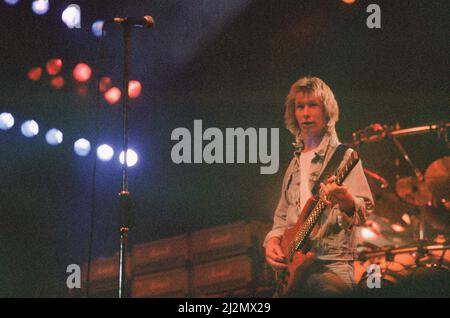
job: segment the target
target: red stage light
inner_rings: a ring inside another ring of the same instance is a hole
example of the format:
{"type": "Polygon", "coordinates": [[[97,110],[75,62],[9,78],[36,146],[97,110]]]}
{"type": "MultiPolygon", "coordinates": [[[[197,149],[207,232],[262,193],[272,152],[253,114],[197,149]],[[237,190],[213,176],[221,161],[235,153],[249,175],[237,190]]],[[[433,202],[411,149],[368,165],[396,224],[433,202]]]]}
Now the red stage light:
{"type": "Polygon", "coordinates": [[[49,60],[46,65],[46,69],[49,75],[54,75],[58,74],[61,69],[63,64],[61,59],[54,58],[49,60]]]}
{"type": "Polygon", "coordinates": [[[355,3],[356,0],[342,0],[343,2],[347,4],[351,4],[355,3]]]}
{"type": "Polygon", "coordinates": [[[31,68],[28,72],[28,78],[31,80],[35,81],[39,80],[42,74],[42,68],[40,67],[34,67],[36,68],[31,68]]]}
{"type": "Polygon", "coordinates": [[[128,89],[128,93],[130,98],[136,98],[140,95],[142,90],[142,86],[140,82],[136,80],[130,80],[129,82],[128,89]]]}
{"type": "Polygon", "coordinates": [[[106,77],[102,77],[100,80],[99,88],[102,93],[108,90],[112,85],[112,81],[110,77],[104,76],[106,77]]]}
{"type": "Polygon", "coordinates": [[[119,101],[121,97],[121,93],[120,89],[116,87],[112,87],[112,88],[105,92],[104,97],[107,102],[112,105],[118,102],[119,101]]]}
{"type": "Polygon", "coordinates": [[[90,67],[86,64],[84,63],[80,63],[76,65],[73,71],[73,76],[76,81],[81,82],[85,82],[89,80],[91,76],[92,72],[90,67]]]}
{"type": "Polygon", "coordinates": [[[64,85],[64,80],[62,76],[57,76],[51,79],[51,86],[57,89],[59,89],[63,87],[64,85]]]}

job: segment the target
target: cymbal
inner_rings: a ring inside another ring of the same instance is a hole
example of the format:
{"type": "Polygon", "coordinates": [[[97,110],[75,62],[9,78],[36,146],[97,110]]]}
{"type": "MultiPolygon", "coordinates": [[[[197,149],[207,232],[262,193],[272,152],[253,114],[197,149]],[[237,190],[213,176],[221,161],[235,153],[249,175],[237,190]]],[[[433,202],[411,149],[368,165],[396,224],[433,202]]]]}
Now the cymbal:
{"type": "Polygon", "coordinates": [[[407,212],[409,212],[410,208],[406,203],[399,199],[395,193],[385,191],[383,192],[374,193],[373,197],[375,202],[375,206],[374,213],[376,216],[388,219],[391,223],[398,223],[402,221],[402,215],[407,212]]]}
{"type": "Polygon", "coordinates": [[[426,171],[425,177],[425,181],[427,186],[430,190],[434,198],[439,200],[443,199],[450,200],[450,156],[446,156],[437,160],[430,164],[426,171]]]}
{"type": "Polygon", "coordinates": [[[418,206],[422,206],[427,204],[432,198],[432,193],[429,191],[425,181],[420,181],[415,177],[409,176],[411,177],[404,177],[397,180],[396,185],[396,192],[399,197],[406,202],[413,205],[418,206]]]}

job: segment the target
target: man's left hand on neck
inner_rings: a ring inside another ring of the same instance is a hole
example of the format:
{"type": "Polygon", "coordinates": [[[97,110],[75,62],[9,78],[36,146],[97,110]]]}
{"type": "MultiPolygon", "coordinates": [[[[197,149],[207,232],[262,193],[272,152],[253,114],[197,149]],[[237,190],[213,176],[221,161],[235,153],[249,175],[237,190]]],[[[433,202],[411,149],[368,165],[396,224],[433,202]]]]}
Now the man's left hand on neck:
{"type": "Polygon", "coordinates": [[[338,204],[340,209],[344,212],[350,217],[352,217],[354,213],[355,209],[355,202],[354,198],[345,185],[338,186],[335,181],[336,177],[332,176],[327,180],[327,184],[321,183],[321,188],[325,196],[324,199],[325,203],[329,205],[333,205],[338,204]]]}

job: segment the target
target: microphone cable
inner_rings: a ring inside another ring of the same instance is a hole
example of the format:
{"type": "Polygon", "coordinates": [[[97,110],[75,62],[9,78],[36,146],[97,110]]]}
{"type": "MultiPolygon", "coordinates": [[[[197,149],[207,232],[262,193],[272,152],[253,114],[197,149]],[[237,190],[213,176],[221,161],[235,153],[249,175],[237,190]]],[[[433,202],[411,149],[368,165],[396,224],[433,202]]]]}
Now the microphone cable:
{"type": "MultiPolygon", "coordinates": [[[[91,195],[91,204],[90,227],[88,243],[87,277],[86,278],[86,297],[89,298],[90,294],[90,277],[91,271],[92,255],[94,236],[95,225],[96,205],[96,183],[97,161],[97,157],[94,152],[94,160],[92,172],[91,195]]],[[[96,111],[95,109],[94,128],[94,138],[93,147],[94,151],[96,150],[98,145],[99,127],[99,111],[101,106],[100,103],[100,91],[101,71],[100,73],[101,66],[105,58],[104,42],[103,38],[105,35],[104,27],[103,25],[101,37],[98,38],[98,50],[96,56],[97,63],[97,67],[96,90],[95,103],[96,111]]]]}

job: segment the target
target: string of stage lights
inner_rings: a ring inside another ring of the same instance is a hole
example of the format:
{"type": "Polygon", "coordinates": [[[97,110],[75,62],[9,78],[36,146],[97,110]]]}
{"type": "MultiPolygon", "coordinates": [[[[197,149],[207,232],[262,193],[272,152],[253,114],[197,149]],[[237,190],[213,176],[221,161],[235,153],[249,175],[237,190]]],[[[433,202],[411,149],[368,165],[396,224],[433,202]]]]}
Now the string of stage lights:
{"type": "MultiPolygon", "coordinates": [[[[49,85],[55,89],[61,89],[66,83],[61,71],[63,67],[63,61],[59,58],[52,58],[47,61],[44,67],[38,66],[32,67],[27,74],[29,80],[34,81],[44,80],[47,73],[49,77],[49,85]]],[[[88,95],[88,84],[92,76],[92,69],[88,64],[81,62],[74,66],[72,70],[72,76],[74,80],[75,91],[79,95],[84,96],[88,95]]],[[[112,78],[105,76],[100,79],[99,89],[107,103],[111,105],[117,104],[120,100],[122,96],[122,92],[117,86],[113,86],[112,78]]],[[[80,8],[76,5],[68,5],[62,14],[62,21],[70,28],[74,28],[79,27],[80,21],[80,8]]],[[[39,134],[39,125],[34,119],[27,119],[21,123],[20,129],[23,135],[28,138],[33,138],[39,134]]],[[[91,143],[86,138],[79,138],[73,144],[74,152],[79,156],[88,156],[91,151],[91,143]]],[[[57,146],[63,142],[64,136],[62,131],[56,128],[51,128],[46,132],[45,137],[48,144],[52,146],[57,146]]],[[[97,147],[96,153],[99,160],[106,162],[112,160],[115,153],[114,149],[108,144],[102,144],[97,147]]],[[[0,115],[0,130],[6,131],[12,129],[15,124],[14,116],[8,112],[2,112],[0,115]]],[[[36,0],[32,2],[31,8],[34,13],[38,15],[44,15],[50,10],[49,0],[36,0]]],[[[128,88],[129,98],[136,98],[141,94],[142,86],[140,82],[136,80],[130,80],[128,88]]],[[[138,160],[138,155],[131,147],[127,152],[127,167],[135,166],[138,160]]],[[[100,20],[93,23],[91,30],[95,36],[99,37],[103,35],[103,21],[100,20]]],[[[20,0],[4,0],[5,3],[11,6],[18,4],[20,0]]],[[[124,150],[119,153],[119,161],[123,166],[124,162],[124,150]]]]}
{"type": "MultiPolygon", "coordinates": [[[[61,15],[61,19],[68,28],[81,28],[81,10],[78,4],[69,4],[63,11],[61,15]]],[[[50,4],[48,0],[33,0],[31,4],[31,11],[37,15],[45,15],[50,9],[50,4]]],[[[103,28],[104,24],[104,20],[97,20],[92,24],[91,28],[92,32],[96,37],[100,37],[104,35],[103,28]]],[[[4,3],[10,6],[14,6],[18,4],[21,0],[4,0],[4,3]]]]}
{"type": "MultiPolygon", "coordinates": [[[[20,128],[23,135],[28,138],[32,138],[38,135],[40,130],[39,124],[33,119],[22,121],[20,128]]],[[[83,157],[88,156],[91,151],[91,144],[86,138],[79,138],[73,144],[74,152],[79,156],[83,157]]],[[[97,147],[96,154],[99,160],[104,162],[111,161],[114,156],[115,152],[113,148],[107,144],[102,144],[97,147]]],[[[56,128],[51,128],[46,132],[45,137],[48,144],[52,146],[57,146],[63,142],[63,132],[56,128]]],[[[15,125],[15,120],[13,115],[7,111],[0,114],[0,130],[6,131],[12,129],[15,125]]],[[[128,167],[134,166],[138,161],[138,155],[133,149],[129,148],[127,152],[127,163],[128,167]]],[[[124,151],[121,151],[119,155],[119,161],[123,166],[124,162],[124,151]]]]}
{"type": "MultiPolygon", "coordinates": [[[[32,81],[43,80],[47,73],[50,77],[50,86],[56,89],[60,89],[64,86],[65,81],[61,71],[64,63],[61,58],[53,58],[48,60],[44,67],[39,66],[31,68],[28,72],[28,79],[32,81]]],[[[74,80],[74,84],[78,95],[85,96],[88,94],[88,83],[92,76],[92,70],[88,64],[81,62],[74,66],[71,73],[74,80]]],[[[114,86],[110,77],[105,76],[100,79],[99,86],[99,90],[103,95],[106,102],[111,105],[117,104],[121,100],[122,92],[118,87],[114,86]]],[[[32,138],[39,134],[39,124],[34,120],[30,119],[25,121],[21,125],[21,131],[24,136],[28,138],[32,138]]],[[[80,156],[87,156],[91,150],[91,145],[89,141],[83,137],[74,142],[73,148],[76,154],[80,156]]],[[[96,152],[98,159],[105,162],[112,160],[114,156],[115,152],[113,148],[106,144],[99,145],[96,152]]],[[[56,146],[63,142],[63,133],[58,129],[52,128],[47,131],[45,136],[46,140],[49,145],[56,146]]],[[[0,113],[0,129],[5,131],[10,129],[14,126],[15,122],[13,115],[7,112],[0,113]]],[[[135,98],[139,97],[142,91],[142,86],[140,82],[136,80],[129,80],[128,93],[130,98],[135,98]]],[[[137,153],[132,149],[128,149],[127,154],[127,166],[131,167],[137,164],[138,158],[137,153]]],[[[120,151],[119,160],[122,165],[124,164],[124,151],[120,151]]]]}

